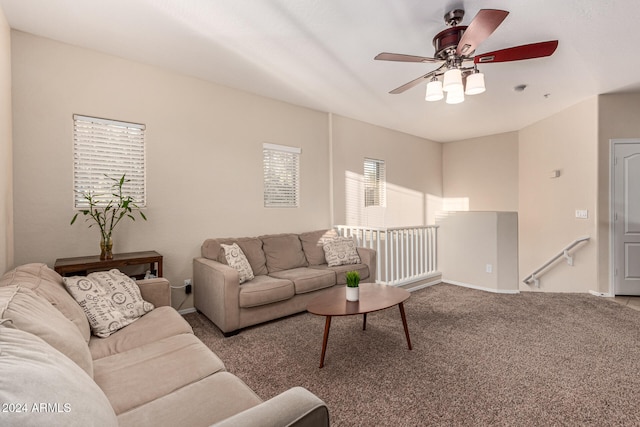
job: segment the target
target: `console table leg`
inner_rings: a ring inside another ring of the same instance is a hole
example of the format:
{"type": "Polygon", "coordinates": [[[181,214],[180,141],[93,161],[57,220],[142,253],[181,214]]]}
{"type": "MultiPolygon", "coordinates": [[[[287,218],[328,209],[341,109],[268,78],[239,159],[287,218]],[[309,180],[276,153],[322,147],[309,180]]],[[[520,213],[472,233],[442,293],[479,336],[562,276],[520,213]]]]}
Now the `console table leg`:
{"type": "Polygon", "coordinates": [[[398,304],[403,324],[405,334],[409,350],[412,350],[412,346],[409,334],[407,322],[403,304],[402,302],[398,304]]]}
{"type": "Polygon", "coordinates": [[[368,313],[364,313],[363,318],[363,331],[366,330],[367,314],[368,313]]]}
{"type": "Polygon", "coordinates": [[[321,355],[321,359],[320,363],[319,368],[323,368],[324,364],[324,359],[325,357],[328,338],[332,316],[326,316],[325,328],[324,333],[322,349],[321,355]]]}

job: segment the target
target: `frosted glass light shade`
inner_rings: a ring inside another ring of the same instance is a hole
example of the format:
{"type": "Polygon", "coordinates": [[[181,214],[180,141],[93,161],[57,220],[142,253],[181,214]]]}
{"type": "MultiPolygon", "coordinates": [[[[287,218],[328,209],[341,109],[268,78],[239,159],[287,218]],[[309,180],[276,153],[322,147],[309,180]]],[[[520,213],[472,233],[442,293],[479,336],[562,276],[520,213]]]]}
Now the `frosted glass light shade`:
{"type": "Polygon", "coordinates": [[[443,99],[444,95],[443,96],[442,83],[438,80],[433,80],[427,84],[425,100],[428,101],[437,101],[443,99]]]}
{"type": "Polygon", "coordinates": [[[483,93],[485,90],[484,77],[483,73],[477,72],[479,73],[473,73],[467,76],[466,82],[466,86],[465,95],[473,95],[483,93]]]}
{"type": "Polygon", "coordinates": [[[453,68],[445,72],[444,75],[443,89],[445,92],[459,90],[463,91],[462,77],[461,72],[458,68],[453,68]]]}
{"type": "Polygon", "coordinates": [[[450,90],[447,92],[446,103],[449,104],[458,104],[463,102],[464,100],[464,92],[462,88],[461,87],[458,89],[454,90],[450,90]]]}

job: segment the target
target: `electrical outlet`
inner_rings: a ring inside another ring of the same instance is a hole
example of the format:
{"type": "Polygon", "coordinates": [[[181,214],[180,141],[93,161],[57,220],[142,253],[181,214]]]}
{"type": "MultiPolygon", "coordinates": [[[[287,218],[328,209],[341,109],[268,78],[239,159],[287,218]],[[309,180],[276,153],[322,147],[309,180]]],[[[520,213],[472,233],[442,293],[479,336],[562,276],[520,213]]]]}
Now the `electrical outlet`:
{"type": "Polygon", "coordinates": [[[191,279],[186,279],[185,278],[184,283],[185,292],[187,295],[191,293],[192,289],[192,283],[191,279]]]}
{"type": "Polygon", "coordinates": [[[493,268],[492,264],[486,264],[486,273],[492,273],[493,268]]]}

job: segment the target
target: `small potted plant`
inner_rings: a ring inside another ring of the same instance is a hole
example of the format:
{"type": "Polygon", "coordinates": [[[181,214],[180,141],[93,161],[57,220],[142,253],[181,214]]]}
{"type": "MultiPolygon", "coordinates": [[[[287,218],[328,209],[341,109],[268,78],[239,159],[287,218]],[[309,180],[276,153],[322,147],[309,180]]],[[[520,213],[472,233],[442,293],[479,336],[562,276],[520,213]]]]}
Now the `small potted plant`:
{"type": "Polygon", "coordinates": [[[350,271],[346,273],[346,299],[349,301],[359,301],[359,285],[360,277],[358,271],[350,271]]]}
{"type": "Polygon", "coordinates": [[[124,173],[121,178],[106,177],[113,181],[111,199],[106,202],[100,201],[101,197],[90,192],[85,192],[81,194],[88,203],[88,209],[82,209],[74,215],[71,221],[71,225],[73,225],[79,214],[90,217],[84,221],[94,220],[89,226],[89,229],[96,224],[100,230],[101,240],[100,244],[101,250],[100,260],[113,259],[113,254],[112,249],[113,245],[112,234],[115,227],[123,218],[127,217],[135,221],[132,210],[136,209],[143,220],[148,220],[144,214],[134,202],[133,196],[127,195],[123,195],[123,186],[126,181],[124,173]]]}

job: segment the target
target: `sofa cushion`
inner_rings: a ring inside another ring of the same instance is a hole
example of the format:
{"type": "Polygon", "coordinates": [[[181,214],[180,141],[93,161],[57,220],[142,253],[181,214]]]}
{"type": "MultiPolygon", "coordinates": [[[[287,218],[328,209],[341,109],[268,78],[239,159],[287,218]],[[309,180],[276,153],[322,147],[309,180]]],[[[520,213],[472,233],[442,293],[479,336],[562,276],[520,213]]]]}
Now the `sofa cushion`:
{"type": "Polygon", "coordinates": [[[67,288],[85,312],[89,321],[93,333],[100,337],[107,337],[112,333],[135,321],[141,316],[153,309],[153,305],[143,300],[136,284],[131,278],[114,269],[114,270],[92,273],[85,277],[81,276],[65,277],[64,282],[67,288]]]}
{"type": "Polygon", "coordinates": [[[252,280],[244,284],[240,287],[239,300],[239,307],[244,308],[259,306],[285,300],[292,298],[295,294],[294,284],[290,281],[262,275],[264,276],[257,276],[252,280]]]}
{"type": "Polygon", "coordinates": [[[221,244],[225,254],[225,258],[228,265],[238,271],[239,283],[241,284],[254,278],[254,275],[251,267],[244,253],[237,243],[233,243],[232,245],[221,244]]]}
{"type": "Polygon", "coordinates": [[[342,285],[346,284],[346,273],[349,271],[357,271],[360,276],[360,281],[362,282],[369,277],[369,267],[365,264],[353,264],[330,267],[327,264],[316,266],[310,266],[310,268],[321,270],[327,270],[334,271],[336,275],[336,285],[342,285]]]}
{"type": "Polygon", "coordinates": [[[328,240],[338,237],[338,233],[332,229],[327,230],[319,230],[300,234],[299,237],[307,260],[310,265],[319,265],[326,264],[325,254],[323,246],[328,240]]]}
{"type": "Polygon", "coordinates": [[[357,252],[355,241],[349,237],[338,237],[325,243],[323,247],[328,266],[335,266],[360,263],[361,261],[357,252]]]}
{"type": "Polygon", "coordinates": [[[8,412],[0,414],[0,424],[11,426],[119,426],[116,416],[104,393],[86,373],[71,360],[36,336],[24,331],[0,325],[0,402],[7,404],[18,404],[26,410],[8,412]]]}
{"type": "Polygon", "coordinates": [[[107,396],[117,415],[174,392],[184,387],[225,369],[223,362],[192,334],[180,334],[94,361],[94,379],[107,396]]]}
{"type": "Polygon", "coordinates": [[[162,306],[155,309],[128,326],[115,332],[108,337],[102,338],[96,336],[92,336],[88,345],[91,355],[94,360],[130,350],[134,348],[146,345],[159,340],[180,334],[192,334],[193,330],[186,320],[174,309],[168,306],[162,306]]]}
{"type": "MultiPolygon", "coordinates": [[[[119,415],[118,420],[121,427],[158,426],[209,426],[261,403],[261,399],[239,378],[227,372],[220,372],[188,385],[158,399],[119,415]]],[[[256,424],[264,424],[266,419],[256,420],[256,424]]]]}
{"type": "Polygon", "coordinates": [[[322,270],[303,267],[304,268],[299,268],[272,273],[271,276],[276,278],[290,280],[294,285],[296,294],[300,294],[314,291],[316,290],[330,287],[336,284],[336,279],[335,272],[330,270],[322,270]]]}
{"type": "Polygon", "coordinates": [[[65,288],[62,278],[59,274],[47,267],[47,264],[37,263],[33,263],[20,266],[4,274],[0,280],[0,287],[19,284],[32,290],[37,294],[45,298],[57,309],[77,326],[86,342],[88,342],[91,335],[89,322],[83,310],[65,288]]]}
{"type": "Polygon", "coordinates": [[[259,238],[253,237],[246,237],[242,238],[230,238],[208,239],[203,243],[201,250],[202,256],[206,258],[218,261],[226,265],[228,264],[223,250],[220,245],[237,243],[245,255],[252,269],[254,275],[264,275],[268,273],[266,265],[266,259],[262,247],[263,243],[259,238]]]}
{"type": "Polygon", "coordinates": [[[77,327],[44,298],[39,296],[29,289],[18,285],[0,287],[0,319],[10,319],[9,326],[34,334],[68,357],[86,372],[89,376],[93,377],[93,363],[87,344],[77,327]]]}
{"type": "Polygon", "coordinates": [[[302,245],[297,234],[278,234],[276,235],[267,235],[259,237],[263,243],[263,249],[266,259],[267,268],[269,273],[301,267],[306,267],[308,263],[302,249],[302,245]]]}

